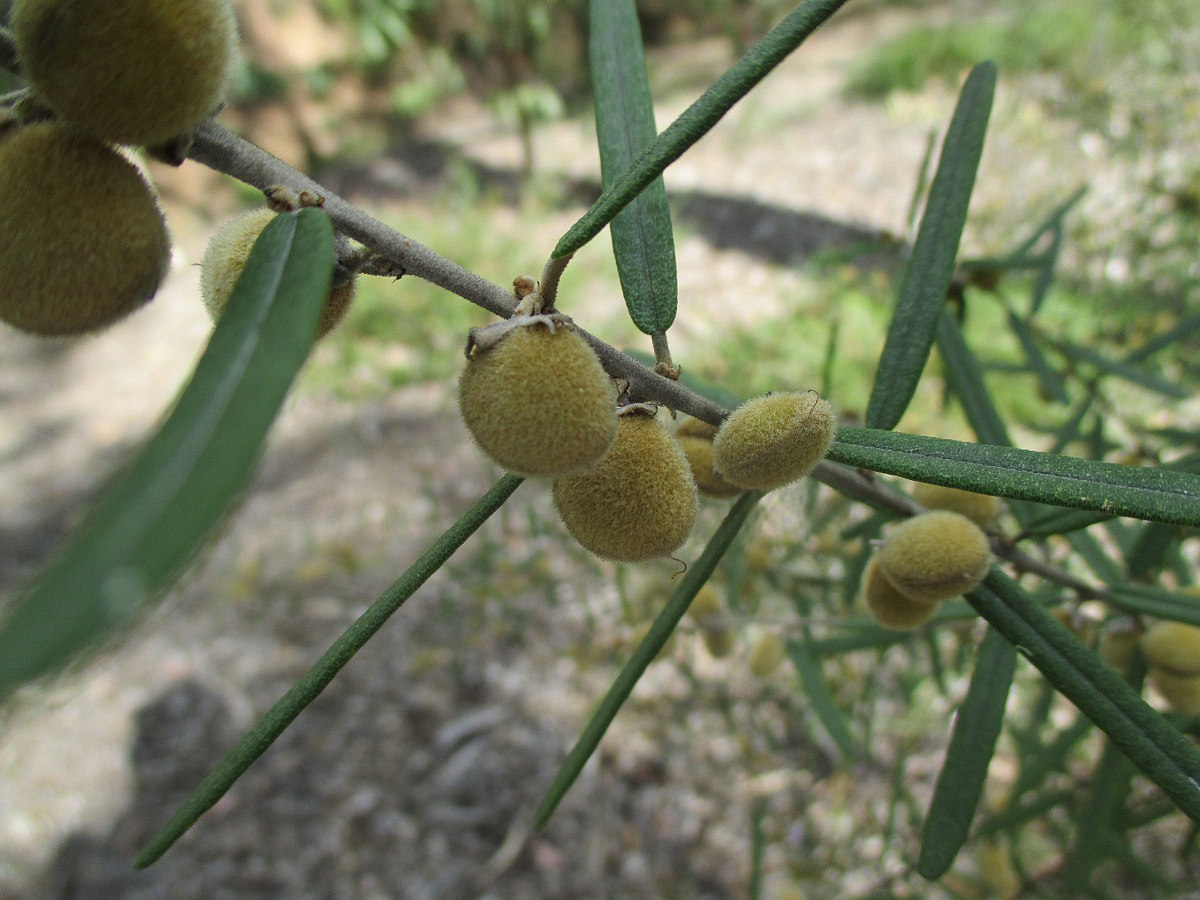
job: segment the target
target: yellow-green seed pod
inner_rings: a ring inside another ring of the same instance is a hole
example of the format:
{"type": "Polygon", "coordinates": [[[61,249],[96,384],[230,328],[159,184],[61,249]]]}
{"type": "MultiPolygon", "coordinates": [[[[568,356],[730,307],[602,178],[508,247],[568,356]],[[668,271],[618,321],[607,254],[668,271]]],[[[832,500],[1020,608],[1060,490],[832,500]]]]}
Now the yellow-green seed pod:
{"type": "Polygon", "coordinates": [[[1141,636],[1141,632],[1132,619],[1125,618],[1113,621],[1108,624],[1100,636],[1097,649],[1102,660],[1120,674],[1128,672],[1141,636]]]}
{"type": "Polygon", "coordinates": [[[977,525],[959,513],[937,510],[917,515],[892,527],[878,556],[880,571],[896,590],[915,601],[931,603],[961,595],[977,586],[986,575],[990,561],[990,549],[987,537],[977,525]]]}
{"type": "Polygon", "coordinates": [[[699,492],[705,496],[720,499],[735,497],[742,493],[743,489],[730,484],[713,470],[713,439],[717,432],[717,427],[696,418],[688,418],[676,431],[676,438],[687,459],[699,492]]]}
{"type": "Polygon", "coordinates": [[[1174,711],[1187,716],[1200,715],[1200,675],[1180,675],[1166,669],[1151,667],[1148,671],[1148,677],[1151,683],[1163,697],[1174,711]]]}
{"type": "Polygon", "coordinates": [[[1173,621],[1159,621],[1147,629],[1141,639],[1142,651],[1149,667],[1166,670],[1178,676],[1200,676],[1200,627],[1173,621]]]}
{"type": "Polygon", "coordinates": [[[545,316],[521,316],[499,324],[499,339],[475,342],[459,382],[459,406],[463,419],[482,450],[498,465],[520,476],[558,477],[580,472],[597,464],[612,445],[618,431],[615,386],[586,342],[567,321],[545,316]]]}
{"type": "Polygon", "coordinates": [[[696,622],[703,623],[707,620],[711,620],[721,615],[724,608],[721,596],[711,583],[707,583],[699,589],[689,606],[686,614],[696,622]]]}
{"type": "Polygon", "coordinates": [[[754,639],[749,650],[748,666],[752,674],[761,679],[767,679],[778,670],[783,661],[785,654],[785,646],[781,637],[773,632],[763,632],[754,639]]]}
{"type": "Polygon", "coordinates": [[[581,545],[602,558],[623,561],[638,561],[671,554],[682,545],[690,532],[697,508],[696,489],[683,453],[667,430],[652,416],[637,412],[620,416],[617,436],[606,456],[590,470],[553,481],[553,501],[568,531],[581,545]]]}
{"type": "Polygon", "coordinates": [[[703,642],[709,654],[713,657],[719,659],[729,656],[735,648],[737,643],[737,635],[732,629],[724,627],[704,629],[702,635],[703,642]]]}
{"type": "Polygon", "coordinates": [[[986,528],[994,522],[999,515],[1001,504],[999,498],[939,485],[917,482],[913,489],[913,499],[928,509],[948,510],[959,513],[970,519],[982,528],[986,528]]]}
{"type": "Polygon", "coordinates": [[[936,611],[938,604],[934,602],[921,602],[912,600],[894,588],[879,570],[879,560],[877,556],[869,560],[863,575],[862,594],[869,611],[877,623],[886,628],[899,631],[913,630],[928,621],[936,611]]]}
{"type": "Polygon", "coordinates": [[[10,20],[23,72],[36,93],[64,120],[99,139],[133,145],[160,144],[191,131],[202,119],[214,113],[225,98],[235,69],[237,38],[235,16],[229,0],[14,0],[10,20]]]}
{"type": "Polygon", "coordinates": [[[57,124],[43,123],[8,131],[0,141],[0,223],[4,223],[0,251],[0,319],[21,330],[47,336],[80,334],[103,328],[138,308],[153,296],[170,266],[170,242],[166,224],[151,189],[133,164],[106,145],[57,124]]]}
{"type": "MultiPolygon", "coordinates": [[[[264,207],[243,213],[226,223],[211,239],[201,262],[201,289],[203,302],[212,321],[216,323],[222,315],[258,237],[277,214],[264,207]]],[[[347,311],[354,296],[355,282],[351,281],[331,289],[318,328],[318,337],[324,337],[338,324],[347,311]]]]}
{"type": "Polygon", "coordinates": [[[836,419],[830,405],[812,392],[785,392],[765,395],[745,403],[726,418],[713,441],[714,469],[725,481],[744,489],[770,490],[792,482],[809,473],[825,455],[836,431],[836,419]]]}

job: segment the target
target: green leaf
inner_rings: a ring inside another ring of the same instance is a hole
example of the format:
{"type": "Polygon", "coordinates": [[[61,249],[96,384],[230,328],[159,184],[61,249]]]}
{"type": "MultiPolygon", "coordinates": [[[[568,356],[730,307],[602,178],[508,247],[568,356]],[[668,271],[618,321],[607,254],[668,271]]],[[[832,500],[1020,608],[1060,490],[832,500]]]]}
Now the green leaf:
{"type": "Polygon", "coordinates": [[[134,863],[136,868],[145,868],[154,862],[233,786],[235,782],[325,688],[349,661],[422,584],[437,571],[464,542],[510,497],[524,479],[506,474],[401,575],[331,646],[316,662],[225,756],[145,847],[134,863]]]}
{"type": "Polygon", "coordinates": [[[1200,598],[1194,595],[1147,585],[1113,584],[1108,586],[1112,604],[1125,611],[1188,623],[1200,627],[1200,598]]]}
{"type": "Polygon", "coordinates": [[[1028,323],[1010,311],[1008,315],[1009,327],[1020,344],[1031,371],[1036,375],[1042,392],[1049,401],[1062,404],[1068,403],[1070,399],[1064,381],[1057,371],[1049,364],[1028,323]]]}
{"type": "MultiPolygon", "coordinates": [[[[609,188],[657,136],[651,95],[645,66],[640,29],[633,0],[591,0],[590,56],[598,141],[603,184],[609,188]]],[[[609,223],[613,247],[625,301],[634,324],[647,335],[665,333],[675,319],[678,296],[674,241],[665,185],[661,176],[654,180],[609,223]]]]}
{"type": "Polygon", "coordinates": [[[806,0],[755,45],[662,133],[612,185],[607,187],[593,205],[561,238],[551,254],[554,259],[571,255],[597,235],[614,217],[690,147],[708,132],[725,114],[813,32],[842,6],[847,0],[806,0]]]}
{"type": "Polygon", "coordinates": [[[1111,359],[1098,352],[1064,339],[1051,340],[1053,346],[1070,359],[1088,364],[1102,373],[1116,376],[1146,389],[1174,399],[1184,400],[1191,398],[1191,393],[1176,383],[1161,375],[1121,361],[1111,359]]]}
{"type": "Polygon", "coordinates": [[[1136,691],[1007,576],[994,567],[983,584],[966,596],[975,609],[1045,675],[1048,681],[1100,728],[1116,746],[1188,816],[1200,822],[1200,753],[1180,732],[1144,702],[1136,691]]]}
{"type": "Polygon", "coordinates": [[[1192,335],[1195,331],[1200,330],[1200,313],[1195,313],[1181,319],[1173,326],[1165,332],[1149,340],[1141,347],[1126,356],[1124,362],[1129,365],[1140,363],[1176,343],[1192,335]]]}
{"type": "Polygon", "coordinates": [[[205,352],[167,420],[120,477],[115,479],[32,588],[12,604],[0,627],[0,697],[17,685],[60,666],[101,634],[125,624],[143,604],[163,590],[202,543],[247,480],[265,436],[294,377],[310,352],[334,268],[332,230],[327,214],[314,208],[276,217],[262,233],[205,352]]]}
{"type": "Polygon", "coordinates": [[[926,879],[932,881],[941,877],[950,867],[966,839],[985,783],[988,768],[1003,724],[1006,704],[1016,666],[1016,650],[997,630],[989,628],[984,638],[967,694],[957,713],[950,742],[923,828],[917,870],[926,879]]]}
{"type": "Polygon", "coordinates": [[[698,592],[710,578],[718,563],[737,535],[762,494],[755,491],[748,491],[737,500],[697,561],[687,570],[679,584],[643,639],[602,700],[567,757],[535,813],[533,825],[534,830],[542,828],[577,778],[625,701],[630,695],[645,671],[667,642],[698,592]]]}
{"type": "Polygon", "coordinates": [[[855,742],[845,715],[838,706],[829,690],[819,661],[810,650],[809,644],[790,640],[786,644],[787,654],[795,668],[815,713],[825,729],[847,759],[856,756],[855,742]]]}
{"type": "Polygon", "coordinates": [[[996,82],[996,66],[986,61],[973,68],[963,87],[943,145],[941,156],[914,245],[899,286],[897,304],[880,359],[866,413],[866,422],[869,427],[889,429],[896,426],[910,401],[927,360],[954,271],[956,257],[982,149],[996,82]]]}
{"type": "Polygon", "coordinates": [[[833,462],[991,495],[1102,512],[1115,516],[1126,516],[1200,528],[1200,476],[1165,468],[1133,467],[1019,449],[978,444],[878,430],[842,426],[826,458],[833,462]]]}

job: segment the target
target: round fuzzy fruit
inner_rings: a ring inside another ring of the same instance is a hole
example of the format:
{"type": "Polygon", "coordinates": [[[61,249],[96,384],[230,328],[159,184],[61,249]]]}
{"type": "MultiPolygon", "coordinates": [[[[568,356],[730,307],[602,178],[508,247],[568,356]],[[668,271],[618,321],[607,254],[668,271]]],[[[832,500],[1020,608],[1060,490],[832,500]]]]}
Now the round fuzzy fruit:
{"type": "Polygon", "coordinates": [[[1200,676],[1192,675],[1180,675],[1166,669],[1151,667],[1148,671],[1148,676],[1151,683],[1163,697],[1174,711],[1187,716],[1200,715],[1200,676]]]}
{"type": "Polygon", "coordinates": [[[978,585],[987,573],[990,560],[990,549],[987,537],[977,525],[959,513],[937,510],[915,516],[894,526],[878,556],[880,571],[898,592],[917,602],[931,603],[961,595],[978,585]]]}
{"type": "Polygon", "coordinates": [[[900,631],[913,630],[928,621],[936,611],[938,603],[914,601],[896,590],[880,571],[878,557],[871,557],[863,574],[863,597],[875,621],[883,627],[900,631]]]}
{"type": "Polygon", "coordinates": [[[730,484],[713,470],[713,439],[718,431],[716,427],[700,419],[688,418],[676,431],[676,439],[688,460],[697,488],[702,495],[720,499],[733,497],[742,493],[743,489],[730,484]]]}
{"type": "Polygon", "coordinates": [[[745,403],[726,418],[713,441],[714,470],[729,483],[744,489],[770,490],[792,482],[809,473],[825,455],[836,431],[836,420],[831,406],[811,392],[786,392],[765,395],[745,403]]]}
{"type": "Polygon", "coordinates": [[[553,501],[568,531],[582,546],[599,556],[612,560],[637,561],[671,554],[683,544],[691,530],[697,506],[696,489],[682,451],[667,430],[652,416],[635,413],[620,416],[617,436],[607,454],[594,467],[582,473],[562,477],[553,482],[553,501]]]}
{"type": "MultiPolygon", "coordinates": [[[[212,321],[218,321],[230,298],[258,237],[277,214],[266,207],[246,212],[229,221],[212,237],[201,262],[201,285],[202,299],[212,321]]],[[[355,282],[351,281],[331,289],[318,328],[318,337],[322,337],[334,328],[345,314],[354,296],[355,282]]]]}
{"type": "Polygon", "coordinates": [[[236,61],[237,30],[231,0],[13,0],[10,21],[24,74],[35,91],[62,119],[99,139],[134,145],[155,145],[185,134],[220,107],[231,82],[236,61]]]}
{"type": "Polygon", "coordinates": [[[780,636],[773,632],[763,632],[754,639],[749,651],[748,665],[752,674],[761,679],[766,679],[775,673],[782,663],[785,655],[785,648],[784,643],[780,636]]]}
{"type": "Polygon", "coordinates": [[[4,223],[0,252],[0,319],[21,330],[46,336],[79,334],[103,328],[138,308],[153,296],[170,266],[170,242],[164,219],[149,185],[134,165],[106,145],[57,124],[30,125],[8,132],[0,142],[0,223],[4,223]]]}
{"type": "Polygon", "coordinates": [[[718,591],[710,584],[706,583],[695,595],[686,613],[689,617],[700,623],[718,618],[722,613],[724,605],[718,591]]]}
{"type": "Polygon", "coordinates": [[[592,349],[570,324],[547,317],[533,316],[512,319],[500,324],[503,336],[493,343],[475,345],[459,381],[459,405],[463,419],[480,447],[498,465],[517,475],[555,477],[581,472],[598,463],[611,446],[618,432],[615,388],[592,349]]]}
{"type": "Polygon", "coordinates": [[[917,482],[913,490],[913,498],[923,506],[929,509],[949,510],[964,515],[982,528],[986,528],[993,523],[999,514],[1001,506],[999,498],[939,485],[917,482]]]}
{"type": "Polygon", "coordinates": [[[1200,676],[1200,627],[1173,621],[1159,621],[1146,630],[1141,639],[1141,648],[1149,667],[1166,670],[1177,676],[1200,676]]]}

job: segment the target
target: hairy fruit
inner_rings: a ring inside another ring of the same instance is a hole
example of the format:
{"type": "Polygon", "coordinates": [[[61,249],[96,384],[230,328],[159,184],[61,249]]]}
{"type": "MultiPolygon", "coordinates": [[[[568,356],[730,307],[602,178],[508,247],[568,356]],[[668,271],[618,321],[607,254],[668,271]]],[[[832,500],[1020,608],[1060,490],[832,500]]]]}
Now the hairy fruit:
{"type": "MultiPolygon", "coordinates": [[[[277,214],[266,207],[246,212],[229,221],[212,237],[201,262],[201,285],[202,299],[212,321],[217,322],[225,309],[257,239],[277,214]]],[[[345,314],[354,296],[354,280],[331,289],[318,328],[318,337],[322,337],[334,328],[345,314]]]]}
{"type": "MultiPolygon", "coordinates": [[[[474,342],[459,382],[459,407],[464,421],[482,450],[498,465],[518,475],[558,477],[580,472],[598,463],[612,445],[618,431],[615,388],[592,349],[566,320],[550,316],[520,316],[490,327],[499,338],[474,342]]],[[[480,337],[490,329],[480,329],[480,337]]]]}
{"type": "Polygon", "coordinates": [[[1147,629],[1141,638],[1141,648],[1149,667],[1165,670],[1177,676],[1200,676],[1200,627],[1173,621],[1159,621],[1147,629]]]}
{"type": "Polygon", "coordinates": [[[99,139],[134,145],[155,145],[186,133],[221,105],[231,82],[236,61],[237,31],[231,0],[85,0],[13,0],[10,20],[24,75],[36,93],[62,119],[99,139]]]}
{"type": "Polygon", "coordinates": [[[950,510],[965,516],[983,529],[994,523],[1000,512],[1001,504],[999,498],[992,496],[929,483],[917,482],[913,489],[913,499],[928,509],[950,510]]]}
{"type": "Polygon", "coordinates": [[[102,328],[132,312],[153,296],[170,266],[170,239],[153,191],[133,164],[106,145],[57,124],[46,123],[19,128],[0,139],[0,222],[6,223],[0,247],[0,319],[21,330],[46,336],[79,334],[102,328]]]}
{"type": "Polygon", "coordinates": [[[1151,667],[1148,671],[1148,677],[1151,683],[1163,697],[1174,711],[1187,716],[1200,715],[1200,676],[1192,675],[1180,675],[1165,669],[1151,667]]]}
{"type": "Polygon", "coordinates": [[[699,419],[689,418],[676,430],[675,437],[688,460],[697,488],[702,495],[719,499],[734,497],[742,493],[743,489],[731,484],[715,472],[713,466],[713,440],[718,430],[717,427],[699,419]]]}
{"type": "Polygon", "coordinates": [[[680,547],[689,535],[697,508],[696,489],[683,453],[666,429],[654,417],[641,413],[620,415],[617,436],[607,454],[592,469],[553,481],[553,501],[568,531],[581,545],[602,558],[621,561],[637,561],[668,555],[680,547]]]}
{"type": "Polygon", "coordinates": [[[766,679],[775,673],[779,668],[785,656],[785,646],[781,637],[773,632],[762,632],[753,640],[749,652],[748,665],[752,674],[761,679],[766,679]]]}
{"type": "Polygon", "coordinates": [[[872,616],[879,625],[893,630],[904,631],[913,630],[928,621],[936,611],[938,602],[924,602],[912,600],[896,589],[880,571],[878,557],[871,557],[863,574],[862,587],[863,597],[872,616]]]}
{"type": "Polygon", "coordinates": [[[896,590],[916,602],[931,603],[960,595],[976,587],[987,573],[990,561],[990,549],[987,537],[977,525],[959,513],[936,510],[915,516],[894,526],[878,555],[880,571],[896,590]]]}
{"type": "Polygon", "coordinates": [[[726,418],[713,441],[713,468],[724,480],[743,489],[771,490],[797,480],[810,472],[825,455],[836,431],[836,420],[831,406],[812,392],[785,392],[765,395],[745,403],[726,418]]]}

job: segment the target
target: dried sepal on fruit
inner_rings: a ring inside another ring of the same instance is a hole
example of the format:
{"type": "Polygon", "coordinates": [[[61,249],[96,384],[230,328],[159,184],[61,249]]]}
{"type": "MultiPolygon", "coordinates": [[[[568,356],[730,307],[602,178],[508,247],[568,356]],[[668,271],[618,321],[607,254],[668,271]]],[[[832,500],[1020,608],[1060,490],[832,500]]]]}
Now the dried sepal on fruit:
{"type": "Polygon", "coordinates": [[[713,440],[718,430],[717,427],[699,419],[688,417],[675,432],[676,439],[688,460],[694,479],[700,494],[712,498],[723,499],[737,496],[745,490],[731,484],[715,472],[713,466],[713,440]]]}
{"type": "Polygon", "coordinates": [[[0,247],[0,319],[19,329],[44,336],[81,334],[105,327],[140,307],[155,294],[170,265],[170,241],[163,216],[151,188],[135,166],[110,147],[57,123],[41,123],[7,131],[0,141],[0,222],[6,223],[0,247]]]}
{"type": "Polygon", "coordinates": [[[948,511],[936,510],[917,515],[893,526],[878,554],[880,571],[896,590],[915,601],[930,603],[961,595],[978,585],[987,573],[990,561],[990,548],[987,537],[977,525],[960,514],[948,511]]]}
{"type": "MultiPolygon", "coordinates": [[[[278,213],[264,207],[246,212],[227,222],[211,239],[201,262],[201,292],[203,302],[212,321],[217,322],[225,309],[257,239],[278,213]]],[[[318,338],[328,334],[344,316],[352,301],[356,283],[352,280],[331,288],[318,328],[318,338]]]]}
{"type": "Polygon", "coordinates": [[[1002,502],[996,497],[929,483],[916,482],[913,489],[913,498],[920,504],[928,509],[936,509],[953,511],[965,516],[983,529],[994,523],[1000,512],[1002,502]]]}
{"type": "Polygon", "coordinates": [[[877,623],[886,628],[901,631],[913,630],[931,619],[938,607],[938,602],[924,602],[911,599],[896,589],[880,570],[878,556],[873,556],[868,562],[862,578],[862,594],[869,611],[877,623]]]}
{"type": "Polygon", "coordinates": [[[483,329],[472,329],[467,351],[468,360],[459,381],[459,409],[467,426],[483,451],[501,467],[521,476],[557,477],[579,472],[597,464],[609,449],[617,435],[616,390],[593,350],[564,315],[517,316],[483,329]]]}
{"type": "Polygon", "coordinates": [[[581,545],[602,558],[621,561],[638,561],[671,554],[682,545],[690,532],[697,508],[696,490],[685,456],[667,429],[641,407],[626,407],[620,416],[617,435],[607,454],[589,470],[554,480],[552,499],[568,531],[581,545]]]}
{"type": "Polygon", "coordinates": [[[713,441],[713,468],[726,482],[744,489],[770,490],[792,482],[809,473],[826,454],[836,432],[836,419],[830,404],[812,392],[783,392],[765,395],[742,405],[725,419],[713,441]]]}
{"type": "Polygon", "coordinates": [[[1200,676],[1200,627],[1174,621],[1163,620],[1151,625],[1141,637],[1141,648],[1149,667],[1165,670],[1177,676],[1200,676]]]}
{"type": "Polygon", "coordinates": [[[193,129],[202,119],[214,113],[225,98],[235,72],[237,39],[235,16],[230,0],[106,0],[88,3],[76,0],[13,0],[10,21],[23,72],[36,94],[66,121],[99,139],[134,145],[162,144],[193,129]]]}
{"type": "Polygon", "coordinates": [[[1151,666],[1148,671],[1148,679],[1175,712],[1188,716],[1200,715],[1200,675],[1181,675],[1169,670],[1151,666]]]}

